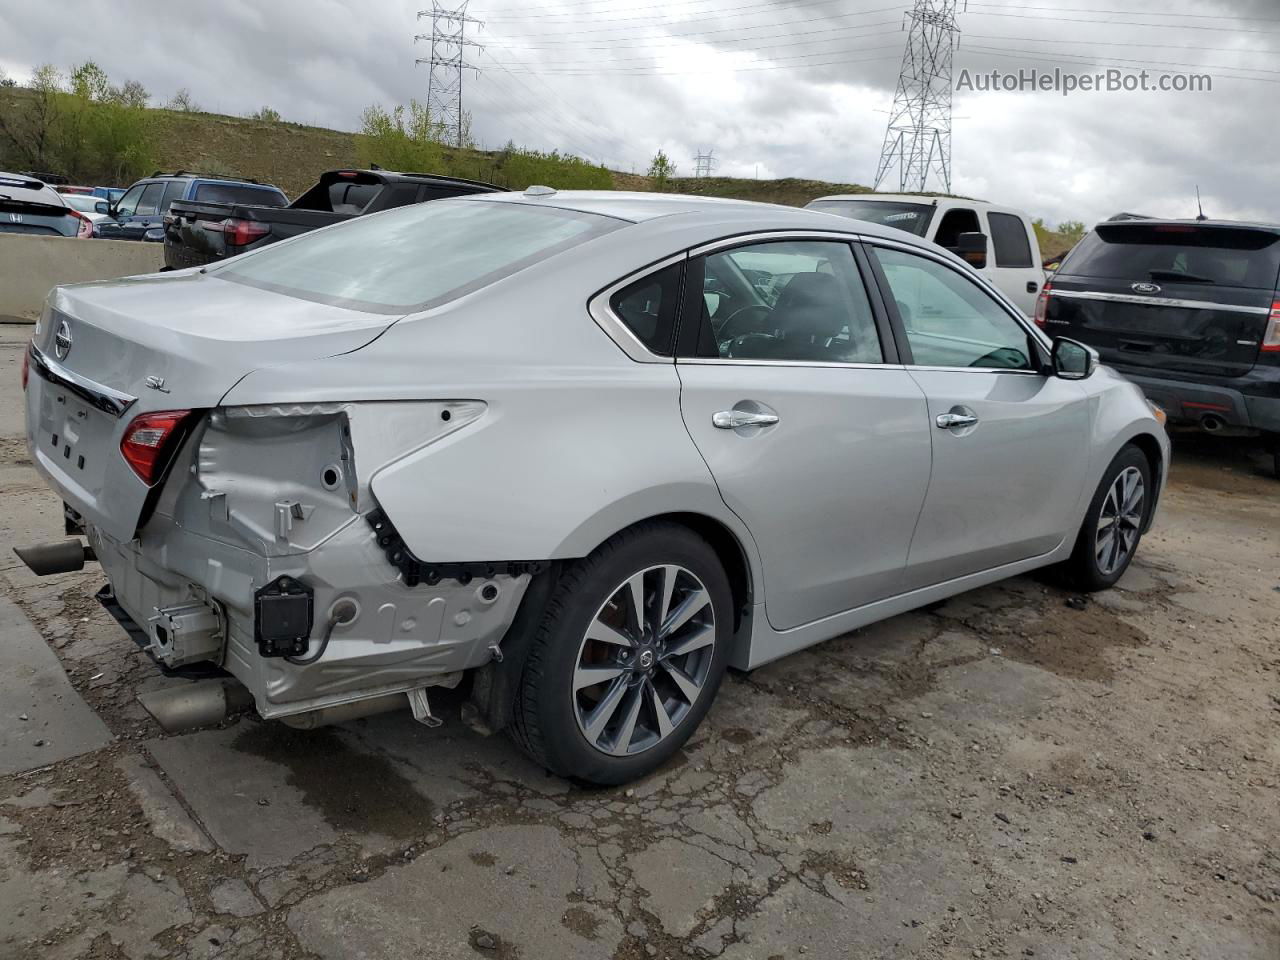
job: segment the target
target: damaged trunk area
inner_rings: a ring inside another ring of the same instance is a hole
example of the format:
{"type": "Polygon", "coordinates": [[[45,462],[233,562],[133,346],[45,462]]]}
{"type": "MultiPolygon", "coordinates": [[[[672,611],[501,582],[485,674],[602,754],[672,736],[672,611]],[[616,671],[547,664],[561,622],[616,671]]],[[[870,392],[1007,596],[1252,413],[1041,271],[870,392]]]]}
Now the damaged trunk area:
{"type": "Polygon", "coordinates": [[[394,562],[388,544],[398,536],[369,486],[380,469],[411,452],[416,453],[483,418],[486,405],[475,400],[243,406],[215,409],[202,416],[175,457],[133,539],[118,538],[89,522],[84,531],[111,582],[113,602],[147,633],[149,651],[168,668],[211,662],[231,673],[250,690],[259,712],[267,718],[326,712],[296,720],[306,724],[361,714],[360,703],[407,704],[430,720],[425,698],[415,706],[412,693],[431,685],[455,685],[463,672],[493,660],[536,565],[422,563],[431,574],[405,575],[415,558],[400,544],[401,562],[394,562]]]}

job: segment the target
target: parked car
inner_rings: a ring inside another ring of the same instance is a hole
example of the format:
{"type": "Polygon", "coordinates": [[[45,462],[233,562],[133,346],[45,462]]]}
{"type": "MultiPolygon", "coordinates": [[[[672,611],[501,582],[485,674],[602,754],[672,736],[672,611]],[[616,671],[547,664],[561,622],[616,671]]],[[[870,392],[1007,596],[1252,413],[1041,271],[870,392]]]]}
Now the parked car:
{"type": "Polygon", "coordinates": [[[168,270],[211,263],[347,219],[414,203],[506,189],[488,183],[428,174],[394,172],[380,170],[334,170],[322,174],[318,182],[285,208],[238,203],[188,201],[176,203],[164,220],[165,263],[168,270]]]}
{"type": "Polygon", "coordinates": [[[60,195],[66,206],[76,211],[89,220],[91,224],[107,219],[107,215],[96,211],[96,207],[100,200],[91,194],[77,193],[61,193],[60,195]]]}
{"type": "Polygon", "coordinates": [[[126,192],[125,188],[121,188],[97,186],[93,188],[92,193],[94,197],[107,200],[110,203],[114,202],[121,198],[126,192]]]}
{"type": "Polygon", "coordinates": [[[807,208],[893,227],[931,241],[956,254],[985,275],[1029,317],[1033,312],[1038,294],[1046,280],[1038,240],[1030,218],[1023,212],[982,201],[943,197],[933,198],[916,195],[854,194],[817,198],[807,208]]]}
{"type": "Polygon", "coordinates": [[[93,187],[65,184],[55,185],[56,192],[65,195],[88,195],[92,196],[93,191],[93,187]]]}
{"type": "MultiPolygon", "coordinates": [[[[405,705],[433,724],[427,688],[473,675],[471,695],[493,728],[506,728],[531,756],[558,773],[604,784],[633,780],[671,758],[706,714],[727,665],[748,669],[858,627],[1029,570],[1061,563],[1082,590],[1115,584],[1151,523],[1168,468],[1168,443],[1156,409],[1082,344],[1048,338],[988,281],[933,244],[892,229],[777,206],[669,195],[528,190],[408,205],[198,270],[55,288],[28,351],[27,432],[33,463],[61,497],[111,582],[103,600],[172,669],[211,660],[245,684],[262,716],[316,724],[405,705]]],[[[87,548],[78,540],[18,551],[38,574],[79,568],[87,548]]]]}
{"type": "Polygon", "coordinates": [[[18,174],[0,172],[0,233],[14,233],[87,238],[91,235],[92,225],[87,216],[69,207],[65,197],[43,182],[18,174]]]}
{"type": "Polygon", "coordinates": [[[289,200],[278,187],[238,178],[204,176],[186,171],[168,174],[158,172],[133,184],[116,202],[103,201],[95,209],[109,218],[95,225],[95,236],[107,239],[144,240],[151,231],[150,239],[161,240],[163,218],[173,202],[180,200],[203,200],[223,202],[248,202],[269,206],[285,206],[289,200]]]}
{"type": "Polygon", "coordinates": [[[1047,332],[1072,336],[1097,348],[1103,360],[1140,386],[1178,424],[1197,426],[1211,433],[1230,432],[1263,435],[1274,454],[1276,474],[1280,472],[1280,225],[1235,222],[1125,219],[1101,223],[1068,255],[1041,296],[1035,320],[1047,332]]]}

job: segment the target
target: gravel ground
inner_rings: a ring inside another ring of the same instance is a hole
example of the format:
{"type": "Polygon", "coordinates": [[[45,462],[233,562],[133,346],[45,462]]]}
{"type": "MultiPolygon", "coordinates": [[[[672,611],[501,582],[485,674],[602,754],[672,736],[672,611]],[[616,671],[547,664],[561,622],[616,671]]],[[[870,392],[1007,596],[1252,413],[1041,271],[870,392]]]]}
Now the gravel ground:
{"type": "MultiPolygon", "coordinates": [[[[729,677],[705,726],[670,767],[628,789],[586,790],[535,769],[502,737],[483,738],[455,720],[431,731],[398,714],[305,733],[243,717],[220,728],[167,737],[136,704],[137,693],[166,683],[93,601],[94,572],[36,580],[12,558],[0,561],[0,593],[23,611],[106,728],[107,746],[0,779],[0,958],[468,958],[825,957],[1280,958],[1280,488],[1245,444],[1181,442],[1161,518],[1122,585],[1077,608],[1050,582],[1023,577],[840,638],[749,674],[729,677]]],[[[59,506],[33,473],[22,442],[17,367],[26,330],[0,327],[0,526],[12,544],[57,537],[59,506]]],[[[17,717],[0,701],[0,733],[41,722],[38,706],[17,717]]],[[[457,698],[438,705],[456,718],[457,698]]]]}

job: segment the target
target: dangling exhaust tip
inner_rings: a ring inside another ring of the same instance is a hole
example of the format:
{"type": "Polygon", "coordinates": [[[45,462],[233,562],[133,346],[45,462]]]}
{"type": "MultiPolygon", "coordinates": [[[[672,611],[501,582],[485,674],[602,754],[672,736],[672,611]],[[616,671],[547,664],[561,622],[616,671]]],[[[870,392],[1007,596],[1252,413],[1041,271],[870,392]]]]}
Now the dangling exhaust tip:
{"type": "Polygon", "coordinates": [[[39,576],[45,576],[82,570],[86,562],[96,560],[93,549],[80,540],[74,538],[52,543],[38,544],[25,547],[14,547],[14,552],[32,572],[39,576]]]}

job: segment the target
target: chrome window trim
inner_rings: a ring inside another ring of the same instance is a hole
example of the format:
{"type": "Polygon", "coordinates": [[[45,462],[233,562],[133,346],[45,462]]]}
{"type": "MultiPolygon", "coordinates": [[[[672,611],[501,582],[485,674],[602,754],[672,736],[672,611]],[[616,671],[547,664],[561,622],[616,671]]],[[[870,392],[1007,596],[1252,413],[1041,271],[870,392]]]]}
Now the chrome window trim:
{"type": "Polygon", "coordinates": [[[852,362],[846,363],[818,361],[780,360],[737,358],[705,358],[679,358],[677,362],[681,365],[713,365],[814,368],[883,370],[888,369],[903,370],[907,369],[901,364],[852,362]]]}
{"type": "Polygon", "coordinates": [[[1267,307],[1255,307],[1225,304],[1214,302],[1113,293],[1086,291],[1060,290],[1055,287],[1049,291],[1049,296],[1070,299],[1090,300],[1156,306],[1196,309],[1208,309],[1257,315],[1270,315],[1271,309],[1267,307]]]}
{"type": "Polygon", "coordinates": [[[764,242],[778,242],[790,240],[831,241],[842,242],[848,244],[856,242],[861,238],[858,234],[831,230],[793,229],[758,231],[712,241],[693,248],[689,252],[690,259],[730,248],[764,242]]]}
{"type": "Polygon", "coordinates": [[[50,383],[63,387],[95,407],[119,418],[136,402],[137,398],[98,383],[68,369],[41,351],[33,343],[28,347],[31,365],[37,374],[50,383]]]}
{"type": "MultiPolygon", "coordinates": [[[[975,284],[995,300],[1024,332],[1031,336],[1048,352],[1052,352],[1052,339],[1027,319],[1011,301],[986,278],[969,268],[968,274],[946,258],[919,246],[877,237],[865,237],[861,239],[865,245],[890,247],[931,260],[949,269],[975,284]]],[[[993,372],[1027,374],[1042,376],[1041,371],[1004,368],[955,367],[909,364],[908,369],[936,371],[953,370],[986,373],[993,372]]]]}
{"type": "Polygon", "coordinates": [[[689,256],[687,252],[682,252],[644,266],[616,281],[595,295],[588,301],[587,310],[592,319],[608,337],[634,361],[642,363],[654,363],[671,364],[675,363],[674,350],[672,356],[664,356],[653,353],[630,329],[626,324],[613,310],[610,302],[614,294],[633,283],[677,263],[687,260],[689,256]]]}

